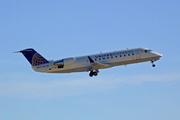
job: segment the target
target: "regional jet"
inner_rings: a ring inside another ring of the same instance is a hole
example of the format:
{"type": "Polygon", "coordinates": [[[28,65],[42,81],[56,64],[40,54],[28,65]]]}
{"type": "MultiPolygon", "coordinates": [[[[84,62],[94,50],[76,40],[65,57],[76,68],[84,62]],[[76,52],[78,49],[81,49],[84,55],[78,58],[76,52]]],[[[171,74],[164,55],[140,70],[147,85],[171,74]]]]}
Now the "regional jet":
{"type": "Polygon", "coordinates": [[[52,73],[62,73],[81,72],[86,72],[90,71],[89,75],[90,77],[95,76],[97,76],[99,72],[99,69],[103,69],[110,68],[116,66],[125,65],[143,62],[151,61],[152,65],[152,67],[156,67],[155,66],[154,62],[158,60],[162,57],[162,55],[149,49],[145,48],[139,48],[129,49],[111,52],[96,54],[84,56],[66,58],[54,61],[55,60],[47,60],[33,49],[31,47],[30,49],[26,49],[16,52],[15,53],[19,52],[23,54],[32,66],[32,69],[37,72],[52,73]]]}

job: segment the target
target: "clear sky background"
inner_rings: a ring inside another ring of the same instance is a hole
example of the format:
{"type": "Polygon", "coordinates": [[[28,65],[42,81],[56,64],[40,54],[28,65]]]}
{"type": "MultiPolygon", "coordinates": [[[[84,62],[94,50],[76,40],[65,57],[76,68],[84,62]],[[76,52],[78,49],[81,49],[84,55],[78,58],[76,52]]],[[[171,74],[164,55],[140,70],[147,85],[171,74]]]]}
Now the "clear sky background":
{"type": "Polygon", "coordinates": [[[149,1],[139,0],[134,1],[128,0],[67,0],[63,1],[53,0],[2,0],[0,4],[0,63],[1,67],[0,72],[0,120],[55,120],[59,119],[64,120],[156,120],[176,120],[180,119],[180,25],[180,0],[153,0],[149,1]],[[15,54],[12,52],[28,48],[33,48],[48,60],[55,60],[65,58],[98,53],[100,52],[107,52],[129,48],[135,48],[142,47],[149,48],[163,55],[160,61],[155,62],[156,67],[152,68],[149,62],[117,67],[101,70],[98,76],[90,78],[88,72],[65,74],[51,74],[34,72],[31,68],[31,66],[22,54],[15,54]]]}

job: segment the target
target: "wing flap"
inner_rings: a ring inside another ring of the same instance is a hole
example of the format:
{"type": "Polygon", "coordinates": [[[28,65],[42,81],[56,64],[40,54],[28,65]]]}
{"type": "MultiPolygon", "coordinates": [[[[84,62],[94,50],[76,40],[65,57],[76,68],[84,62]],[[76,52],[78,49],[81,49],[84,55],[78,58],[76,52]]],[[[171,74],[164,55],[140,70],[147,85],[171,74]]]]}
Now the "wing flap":
{"type": "Polygon", "coordinates": [[[92,66],[92,69],[95,70],[99,69],[112,67],[112,65],[111,64],[107,64],[106,62],[106,64],[98,62],[94,62],[91,58],[91,57],[88,56],[90,62],[92,66]]]}
{"type": "Polygon", "coordinates": [[[108,64],[107,64],[96,62],[90,64],[94,66],[95,65],[101,67],[112,67],[112,65],[108,64]]]}

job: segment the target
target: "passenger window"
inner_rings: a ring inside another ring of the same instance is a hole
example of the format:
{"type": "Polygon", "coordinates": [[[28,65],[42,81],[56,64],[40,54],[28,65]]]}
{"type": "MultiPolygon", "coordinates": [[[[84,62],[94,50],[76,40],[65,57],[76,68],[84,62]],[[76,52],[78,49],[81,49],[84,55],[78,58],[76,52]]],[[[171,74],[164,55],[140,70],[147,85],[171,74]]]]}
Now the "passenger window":
{"type": "Polygon", "coordinates": [[[101,60],[101,58],[98,59],[101,60]]]}
{"type": "Polygon", "coordinates": [[[130,54],[127,55],[130,56],[130,54]]]}
{"type": "Polygon", "coordinates": [[[105,58],[102,59],[105,60],[105,58]]]}
{"type": "Polygon", "coordinates": [[[94,60],[97,61],[97,59],[94,60]]]}
{"type": "Polygon", "coordinates": [[[125,53],[124,56],[125,57],[126,57],[125,53]]]}
{"type": "Polygon", "coordinates": [[[113,57],[114,56],[110,57],[113,58],[113,57]]]}
{"type": "Polygon", "coordinates": [[[109,59],[109,57],[106,58],[109,59]]]}
{"type": "Polygon", "coordinates": [[[116,58],[118,57],[116,56],[115,56],[116,58]]]}
{"type": "Polygon", "coordinates": [[[134,55],[134,53],[131,54],[134,55]]]}
{"type": "Polygon", "coordinates": [[[120,56],[121,58],[121,55],[120,56]]]}

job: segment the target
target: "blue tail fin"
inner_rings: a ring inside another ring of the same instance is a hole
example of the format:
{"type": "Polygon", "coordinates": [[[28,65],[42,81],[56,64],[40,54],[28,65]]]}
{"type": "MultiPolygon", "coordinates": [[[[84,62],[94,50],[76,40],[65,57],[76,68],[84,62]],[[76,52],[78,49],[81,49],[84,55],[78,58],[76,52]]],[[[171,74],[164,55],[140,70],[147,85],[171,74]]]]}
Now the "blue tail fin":
{"type": "Polygon", "coordinates": [[[29,48],[31,49],[27,49],[19,51],[20,52],[23,54],[32,66],[36,66],[42,64],[49,63],[49,61],[48,61],[33,49],[29,48]]]}

